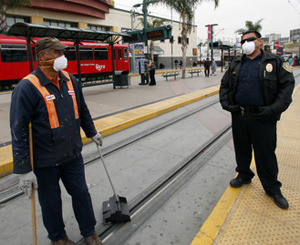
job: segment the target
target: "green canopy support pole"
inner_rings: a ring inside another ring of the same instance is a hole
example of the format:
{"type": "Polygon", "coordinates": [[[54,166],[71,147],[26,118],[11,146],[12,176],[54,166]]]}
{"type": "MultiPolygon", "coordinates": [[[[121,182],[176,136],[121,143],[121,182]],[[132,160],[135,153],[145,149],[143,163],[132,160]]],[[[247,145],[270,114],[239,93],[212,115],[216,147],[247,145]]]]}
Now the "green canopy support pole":
{"type": "Polygon", "coordinates": [[[115,80],[115,58],[114,43],[112,39],[110,42],[111,50],[111,54],[112,60],[111,58],[112,62],[112,69],[113,75],[112,73],[113,77],[113,89],[116,89],[115,80]]]}
{"type": "Polygon", "coordinates": [[[26,38],[27,44],[27,51],[29,59],[29,64],[30,72],[34,71],[33,70],[33,61],[32,56],[31,41],[31,37],[29,34],[26,38]]]}
{"type": "Polygon", "coordinates": [[[77,65],[78,69],[78,80],[80,84],[80,86],[82,86],[81,71],[80,59],[79,50],[79,45],[80,41],[78,40],[77,40],[74,42],[76,49],[77,65]]]}

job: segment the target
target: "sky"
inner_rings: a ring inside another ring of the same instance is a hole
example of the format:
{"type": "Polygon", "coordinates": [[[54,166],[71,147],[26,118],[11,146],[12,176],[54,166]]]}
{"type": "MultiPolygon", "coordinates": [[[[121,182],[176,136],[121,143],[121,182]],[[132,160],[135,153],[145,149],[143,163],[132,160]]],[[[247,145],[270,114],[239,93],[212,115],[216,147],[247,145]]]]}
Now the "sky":
{"type": "MultiPolygon", "coordinates": [[[[264,36],[272,33],[281,34],[281,37],[288,37],[290,33],[290,30],[300,28],[300,0],[219,0],[219,6],[215,8],[213,0],[204,0],[196,7],[195,22],[199,41],[206,41],[207,37],[207,27],[204,25],[213,24],[217,24],[219,25],[214,27],[214,40],[233,41],[241,37],[235,33],[236,30],[245,27],[245,21],[249,20],[253,22],[263,19],[261,23],[262,27],[261,34],[264,36]]],[[[157,5],[149,8],[148,9],[151,15],[167,18],[171,18],[171,10],[161,5],[157,5]]],[[[140,3],[144,0],[115,0],[115,8],[130,10],[134,4],[140,3]]],[[[179,20],[179,16],[174,13],[173,16],[174,20],[179,20]]],[[[141,12],[141,8],[136,8],[141,12]]]]}

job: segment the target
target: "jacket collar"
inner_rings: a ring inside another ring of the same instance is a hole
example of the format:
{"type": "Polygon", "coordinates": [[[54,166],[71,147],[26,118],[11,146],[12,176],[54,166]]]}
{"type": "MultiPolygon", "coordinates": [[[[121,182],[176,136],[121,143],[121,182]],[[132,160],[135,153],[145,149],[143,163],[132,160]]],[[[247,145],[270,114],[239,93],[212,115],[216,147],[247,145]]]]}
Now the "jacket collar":
{"type": "MultiPolygon", "coordinates": [[[[36,69],[33,73],[39,78],[39,79],[42,86],[45,86],[49,84],[50,83],[52,83],[45,75],[42,71],[38,65],[36,69]]],[[[69,81],[67,80],[69,79],[65,76],[64,75],[61,71],[58,72],[60,80],[63,82],[69,81]]]]}

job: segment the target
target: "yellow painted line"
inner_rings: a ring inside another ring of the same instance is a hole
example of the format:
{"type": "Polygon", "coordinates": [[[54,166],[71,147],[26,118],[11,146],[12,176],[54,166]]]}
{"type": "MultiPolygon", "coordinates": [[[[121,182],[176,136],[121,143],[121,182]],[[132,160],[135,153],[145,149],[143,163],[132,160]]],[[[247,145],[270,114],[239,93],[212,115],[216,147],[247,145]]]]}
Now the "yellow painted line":
{"type": "MultiPolygon", "coordinates": [[[[106,136],[127,128],[160,115],[200,100],[213,95],[217,94],[219,91],[219,85],[211,87],[172,98],[152,104],[137,108],[110,116],[103,118],[94,121],[96,129],[104,136],[106,136]]],[[[13,167],[12,150],[11,145],[0,148],[0,177],[8,174],[12,172],[13,167]]],[[[81,132],[83,144],[89,143],[90,139],[86,137],[82,130],[81,132]]]]}
{"type": "Polygon", "coordinates": [[[199,232],[198,232],[190,245],[209,245],[213,244],[214,241],[226,219],[230,211],[242,188],[236,188],[228,187],[215,207],[207,219],[202,226],[199,232]]]}

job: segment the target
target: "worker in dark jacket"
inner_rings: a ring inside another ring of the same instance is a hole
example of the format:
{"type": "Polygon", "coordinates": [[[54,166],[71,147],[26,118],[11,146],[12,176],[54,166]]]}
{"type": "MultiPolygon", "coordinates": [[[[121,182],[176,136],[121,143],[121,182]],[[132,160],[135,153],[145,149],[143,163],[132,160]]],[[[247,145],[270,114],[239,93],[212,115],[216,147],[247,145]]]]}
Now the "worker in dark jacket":
{"type": "Polygon", "coordinates": [[[241,42],[244,55],[231,63],[229,68],[223,77],[221,82],[220,93],[220,102],[223,108],[232,113],[232,127],[234,146],[237,164],[236,170],[238,173],[237,177],[230,182],[230,185],[235,188],[241,187],[244,184],[250,183],[254,175],[250,168],[253,147],[257,171],[259,177],[266,194],[272,197],[276,205],[286,210],[289,206],[287,201],[283,196],[280,189],[281,185],[277,178],[278,174],[278,166],[275,153],[276,143],[276,125],[282,112],[286,110],[292,101],[292,94],[295,82],[293,75],[288,65],[284,63],[278,56],[261,50],[263,43],[261,38],[261,34],[255,31],[249,31],[244,33],[241,42]]]}
{"type": "Polygon", "coordinates": [[[39,59],[39,65],[36,70],[20,81],[18,85],[13,91],[11,104],[10,119],[14,165],[13,173],[20,174],[20,188],[31,198],[32,184],[38,188],[39,200],[41,206],[43,221],[53,245],[70,245],[75,243],[68,239],[64,226],[62,214],[62,203],[59,181],[61,179],[67,191],[71,196],[73,208],[81,233],[87,244],[92,245],[102,244],[95,232],[96,221],[85,178],[83,160],[81,155],[82,145],[80,133],[80,126],[84,131],[86,136],[93,139],[96,144],[102,145],[102,137],[96,130],[82,93],[81,88],[74,76],[62,70],[67,67],[67,60],[64,54],[64,49],[68,47],[57,39],[48,37],[37,40],[35,49],[39,59]],[[29,147],[29,122],[32,124],[34,169],[31,169],[29,147]]]}

